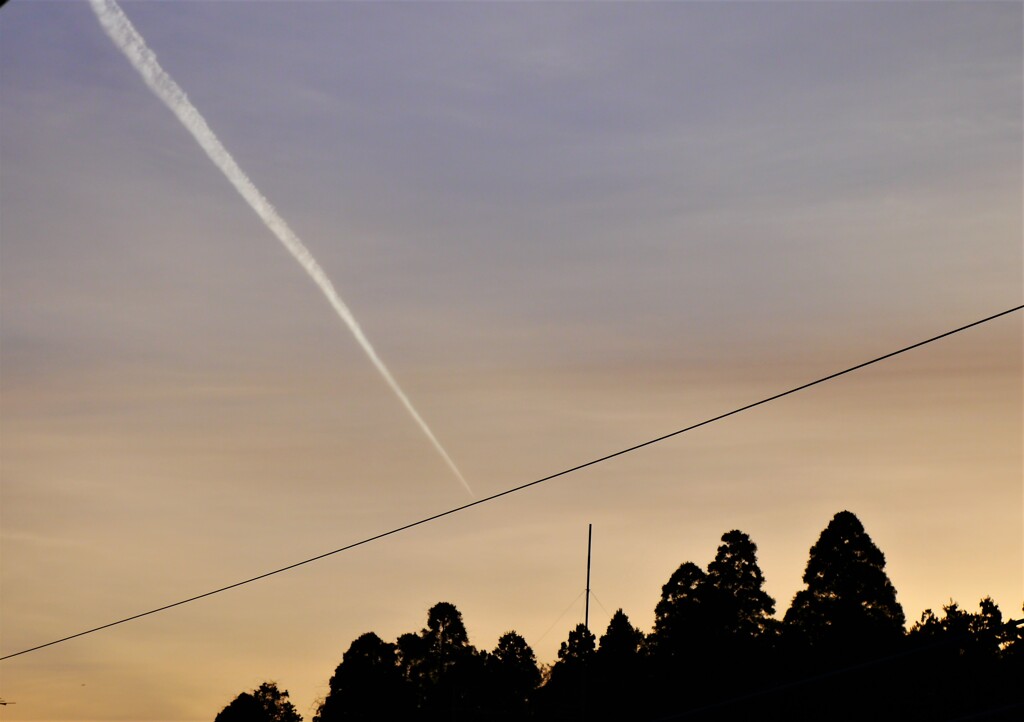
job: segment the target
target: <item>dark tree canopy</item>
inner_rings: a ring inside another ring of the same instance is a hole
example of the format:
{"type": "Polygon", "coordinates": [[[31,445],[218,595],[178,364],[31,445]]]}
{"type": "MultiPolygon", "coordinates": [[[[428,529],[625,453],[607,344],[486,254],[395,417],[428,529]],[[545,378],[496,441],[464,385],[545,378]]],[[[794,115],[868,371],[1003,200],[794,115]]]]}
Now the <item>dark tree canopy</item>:
{"type": "Polygon", "coordinates": [[[1005,627],[1000,609],[991,598],[987,597],[979,602],[980,611],[976,614],[969,613],[953,601],[943,607],[943,615],[940,619],[931,609],[925,610],[920,619],[909,631],[910,638],[918,642],[943,643],[949,654],[959,657],[965,656],[992,659],[1002,656],[1013,640],[1014,631],[1005,627]]]}
{"type": "Polygon", "coordinates": [[[557,654],[559,662],[568,665],[582,665],[588,663],[592,658],[595,652],[595,637],[584,624],[580,623],[570,632],[567,641],[561,643],[560,648],[557,654]]]}
{"type": "Polygon", "coordinates": [[[693,562],[684,562],[671,576],[662,589],[662,596],[655,609],[655,623],[651,641],[654,652],[663,658],[680,657],[686,653],[687,648],[697,643],[706,636],[705,573],[693,562]]]}
{"type": "Polygon", "coordinates": [[[253,695],[247,692],[241,693],[216,716],[215,722],[262,722],[265,717],[264,711],[253,695]]]}
{"type": "Polygon", "coordinates": [[[596,638],[582,622],[570,631],[567,640],[561,643],[557,656],[558,660],[551,668],[546,682],[539,696],[541,709],[547,714],[542,717],[559,720],[569,720],[582,719],[585,711],[587,695],[588,675],[595,656],[596,638]]]}
{"type": "Polygon", "coordinates": [[[534,652],[525,639],[514,631],[510,631],[500,637],[495,648],[486,658],[487,684],[489,707],[497,713],[512,719],[525,717],[528,704],[541,681],[541,675],[534,652]]]}
{"type": "Polygon", "coordinates": [[[623,666],[634,663],[642,648],[644,641],[644,634],[638,629],[633,627],[624,611],[620,608],[614,614],[610,620],[607,629],[600,639],[596,657],[609,665],[623,666]]]}
{"type": "Polygon", "coordinates": [[[422,636],[414,633],[404,633],[397,638],[396,645],[396,651],[400,672],[405,680],[415,685],[419,683],[420,679],[425,673],[424,667],[427,661],[427,645],[422,636]]]}
{"type": "Polygon", "coordinates": [[[856,516],[847,510],[836,514],[812,547],[803,580],[807,586],[797,593],[785,617],[786,629],[813,645],[849,648],[874,644],[897,639],[903,635],[905,618],[902,608],[896,599],[896,591],[884,570],[886,558],[871,539],[856,516]]]}
{"type": "Polygon", "coordinates": [[[423,668],[429,680],[436,684],[448,676],[450,671],[460,663],[475,655],[476,651],[469,643],[468,634],[460,612],[453,604],[446,602],[439,602],[429,610],[426,628],[422,630],[420,635],[422,642],[420,649],[424,664],[423,668]]]}
{"type": "Polygon", "coordinates": [[[705,582],[709,591],[707,596],[711,606],[711,612],[716,619],[716,631],[724,635],[749,640],[761,634],[768,628],[775,610],[774,599],[763,590],[764,577],[757,561],[757,546],[745,532],[733,530],[723,535],[714,560],[710,562],[705,582]]]}
{"type": "Polygon", "coordinates": [[[459,610],[449,602],[438,602],[428,612],[427,625],[418,635],[402,634],[397,641],[399,665],[404,679],[410,684],[416,701],[415,705],[419,715],[427,719],[447,719],[469,715],[481,705],[480,694],[484,687],[485,659],[469,642],[468,635],[459,610]]]}
{"type": "Polygon", "coordinates": [[[498,672],[514,687],[528,693],[540,683],[540,672],[537,666],[536,658],[533,650],[523,637],[511,630],[500,637],[495,648],[488,658],[489,665],[498,672]]]}
{"type": "MultiPolygon", "coordinates": [[[[837,513],[811,548],[803,583],[781,625],[775,618],[775,602],[766,592],[754,542],[740,530],[727,531],[705,571],[691,561],[680,565],[662,588],[651,634],[646,637],[619,608],[598,641],[583,623],[573,628],[558,650],[556,662],[542,674],[531,646],[515,631],[502,634],[492,652],[478,651],[471,643],[460,611],[448,601],[430,607],[424,629],[387,642],[370,632],[353,640],[330,680],[330,691],[315,713],[314,722],[405,720],[415,722],[524,720],[659,719],[826,719],[841,722],[869,719],[934,720],[983,717],[1001,719],[1003,711],[1024,709],[1024,622],[1005,619],[992,598],[981,599],[978,612],[968,612],[952,601],[937,615],[928,609],[908,633],[903,629],[903,611],[885,571],[885,559],[852,512],[837,513]]],[[[216,722],[302,722],[286,692],[270,682],[237,696],[216,718],[216,722]]]]}
{"type": "Polygon", "coordinates": [[[594,669],[591,699],[606,718],[623,719],[634,717],[643,704],[643,679],[646,666],[644,662],[645,644],[644,634],[632,625],[627,615],[620,607],[612,616],[605,632],[599,640],[599,646],[594,657],[594,669]]]}
{"type": "Polygon", "coordinates": [[[214,722],[302,722],[302,718],[289,700],[288,690],[280,691],[275,682],[265,682],[251,693],[244,692],[239,695],[217,715],[214,722]]]}
{"type": "Polygon", "coordinates": [[[427,644],[428,653],[444,658],[465,648],[469,645],[468,635],[460,612],[453,604],[446,602],[438,602],[428,612],[427,627],[420,633],[427,644]]]}
{"type": "Polygon", "coordinates": [[[1004,622],[1001,611],[992,599],[986,597],[980,601],[978,613],[970,613],[952,601],[943,607],[941,617],[927,609],[909,632],[907,641],[914,653],[914,664],[908,681],[921,691],[923,702],[920,707],[922,713],[937,718],[971,717],[976,710],[1004,705],[1024,705],[1024,690],[1020,683],[1024,676],[1024,659],[1014,656],[1012,649],[1019,628],[1004,622]]]}
{"type": "Polygon", "coordinates": [[[314,722],[334,722],[342,720],[378,720],[382,715],[397,716],[410,712],[412,699],[410,686],[403,677],[398,666],[397,645],[383,641],[375,634],[371,632],[362,635],[353,642],[345,653],[330,681],[330,691],[314,718],[314,722]]]}

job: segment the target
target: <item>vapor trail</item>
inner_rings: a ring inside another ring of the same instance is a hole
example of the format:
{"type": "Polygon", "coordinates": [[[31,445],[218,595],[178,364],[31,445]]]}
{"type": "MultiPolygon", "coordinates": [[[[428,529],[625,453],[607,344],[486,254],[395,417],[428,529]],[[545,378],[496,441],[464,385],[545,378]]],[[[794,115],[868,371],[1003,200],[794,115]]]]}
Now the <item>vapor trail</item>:
{"type": "Polygon", "coordinates": [[[125,55],[153,93],[169,107],[195,139],[208,156],[318,286],[338,315],[347,326],[373,364],[466,490],[472,495],[472,490],[451,458],[395,380],[363,332],[350,310],[337,293],[331,281],[307,248],[270,203],[255,186],[218,139],[183,91],[162,67],[141,36],[114,0],[90,0],[91,6],[105,32],[125,55]]]}

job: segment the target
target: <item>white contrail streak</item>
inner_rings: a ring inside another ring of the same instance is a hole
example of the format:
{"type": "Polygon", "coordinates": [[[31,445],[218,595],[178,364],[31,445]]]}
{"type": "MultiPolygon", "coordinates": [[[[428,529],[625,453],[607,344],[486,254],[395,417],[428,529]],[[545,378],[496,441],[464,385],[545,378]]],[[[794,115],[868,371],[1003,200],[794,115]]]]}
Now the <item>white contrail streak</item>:
{"type": "Polygon", "coordinates": [[[329,278],[310,252],[266,198],[258,190],[218,139],[181,88],[162,68],[144,40],[114,0],[90,0],[91,6],[104,30],[131,63],[154,94],[167,105],[245,200],[305,270],[323,293],[381,375],[464,487],[472,495],[472,490],[451,458],[395,380],[368,340],[349,309],[339,296],[329,278]]]}

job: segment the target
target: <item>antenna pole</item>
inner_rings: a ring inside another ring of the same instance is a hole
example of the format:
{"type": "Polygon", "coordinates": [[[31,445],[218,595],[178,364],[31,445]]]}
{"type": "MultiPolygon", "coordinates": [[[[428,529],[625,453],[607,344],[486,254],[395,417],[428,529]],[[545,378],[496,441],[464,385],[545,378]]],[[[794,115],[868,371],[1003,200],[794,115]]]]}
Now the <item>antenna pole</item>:
{"type": "Polygon", "coordinates": [[[585,622],[585,626],[589,632],[589,611],[590,589],[591,558],[592,538],[592,524],[588,524],[588,542],[587,563],[586,586],[585,622]]]}

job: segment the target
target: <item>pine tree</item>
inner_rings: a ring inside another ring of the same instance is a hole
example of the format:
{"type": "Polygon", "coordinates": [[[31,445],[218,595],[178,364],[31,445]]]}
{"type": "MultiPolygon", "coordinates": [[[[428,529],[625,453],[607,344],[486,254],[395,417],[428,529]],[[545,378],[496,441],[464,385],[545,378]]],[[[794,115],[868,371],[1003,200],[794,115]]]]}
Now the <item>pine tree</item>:
{"type": "Polygon", "coordinates": [[[896,591],[885,572],[885,556],[871,540],[858,518],[848,510],[835,515],[810,551],[810,556],[803,578],[806,588],[798,592],[785,616],[786,631],[790,634],[818,648],[831,648],[838,652],[872,646],[878,648],[903,636],[905,619],[902,608],[896,599],[896,591]]]}
{"type": "Polygon", "coordinates": [[[689,648],[702,646],[707,633],[706,574],[693,562],[684,562],[671,576],[662,589],[662,596],[655,609],[655,624],[650,643],[652,653],[664,663],[669,660],[682,658],[689,648]]]}
{"type": "Polygon", "coordinates": [[[762,635],[771,624],[775,608],[774,599],[763,590],[764,577],[757,561],[757,546],[745,532],[733,530],[723,535],[714,560],[709,565],[705,582],[710,591],[711,605],[717,633],[737,641],[749,641],[762,635]]]}

